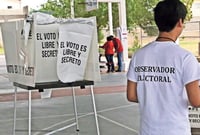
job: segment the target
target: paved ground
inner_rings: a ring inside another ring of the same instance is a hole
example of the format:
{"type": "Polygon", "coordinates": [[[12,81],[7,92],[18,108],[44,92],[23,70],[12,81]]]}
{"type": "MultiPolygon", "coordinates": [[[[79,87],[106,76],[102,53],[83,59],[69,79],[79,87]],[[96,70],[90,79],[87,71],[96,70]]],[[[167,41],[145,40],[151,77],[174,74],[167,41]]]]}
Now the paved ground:
{"type": "MultiPolygon", "coordinates": [[[[90,87],[86,87],[86,89],[81,90],[76,88],[77,110],[78,110],[79,124],[80,131],[76,133],[75,127],[65,129],[68,125],[74,122],[74,117],[73,102],[70,89],[62,89],[52,90],[51,98],[44,98],[44,93],[40,94],[37,90],[32,92],[32,130],[31,134],[36,135],[50,134],[54,132],[54,135],[96,135],[96,128],[90,93],[90,87]],[[65,130],[59,131],[57,130],[62,128],[65,130]]],[[[98,117],[98,121],[101,135],[137,135],[138,130],[139,126],[139,118],[138,105],[127,101],[125,92],[126,86],[126,72],[120,73],[108,73],[110,74],[103,73],[101,74],[102,80],[101,82],[95,83],[94,87],[96,106],[98,117]]],[[[9,135],[13,134],[13,129],[14,100],[14,95],[13,93],[14,89],[12,85],[8,80],[5,67],[5,61],[4,56],[0,56],[0,123],[0,134],[5,135],[9,135]]],[[[19,89],[17,96],[18,99],[17,104],[17,124],[15,134],[18,135],[27,135],[28,123],[28,91],[19,89]]],[[[48,95],[50,91],[46,91],[48,95]]]]}

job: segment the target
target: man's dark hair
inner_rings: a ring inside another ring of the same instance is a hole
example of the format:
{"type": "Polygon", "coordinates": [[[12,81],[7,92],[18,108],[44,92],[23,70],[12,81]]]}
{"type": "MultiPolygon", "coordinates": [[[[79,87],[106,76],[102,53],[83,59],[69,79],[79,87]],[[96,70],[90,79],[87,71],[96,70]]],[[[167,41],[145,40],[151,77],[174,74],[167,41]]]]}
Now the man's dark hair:
{"type": "Polygon", "coordinates": [[[112,39],[111,35],[110,37],[109,35],[107,38],[107,41],[111,41],[112,39]]]}
{"type": "Polygon", "coordinates": [[[164,31],[167,32],[171,31],[175,26],[179,19],[183,19],[182,20],[183,23],[186,16],[187,12],[186,6],[179,0],[164,0],[160,2],[159,2],[155,8],[154,9],[154,19],[159,30],[159,31],[164,32],[164,31]]]}
{"type": "Polygon", "coordinates": [[[109,37],[113,42],[115,50],[118,50],[118,44],[115,37],[112,35],[109,36],[109,37]]]}

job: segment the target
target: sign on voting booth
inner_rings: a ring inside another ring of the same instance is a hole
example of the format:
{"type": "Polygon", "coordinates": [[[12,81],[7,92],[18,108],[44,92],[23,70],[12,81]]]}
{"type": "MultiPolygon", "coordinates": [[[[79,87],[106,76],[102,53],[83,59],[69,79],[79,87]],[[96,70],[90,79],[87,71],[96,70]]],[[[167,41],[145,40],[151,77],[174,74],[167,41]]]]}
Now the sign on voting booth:
{"type": "Polygon", "coordinates": [[[200,128],[200,108],[195,108],[191,106],[189,106],[189,119],[191,127],[192,128],[200,128]]]}
{"type": "Polygon", "coordinates": [[[95,17],[87,18],[63,19],[59,19],[47,14],[39,13],[35,13],[29,19],[25,20],[21,20],[10,22],[1,23],[3,41],[5,50],[5,54],[7,69],[10,81],[30,86],[35,86],[36,83],[53,82],[57,81],[61,81],[65,83],[70,82],[86,80],[95,81],[100,81],[100,71],[99,67],[97,39],[96,21],[95,17]]]}
{"type": "MultiPolygon", "coordinates": [[[[89,55],[89,53],[93,53],[92,51],[88,51],[91,49],[92,37],[93,32],[94,34],[94,25],[90,22],[86,20],[76,20],[71,22],[70,20],[66,20],[66,21],[59,25],[59,44],[58,51],[57,70],[57,74],[59,78],[62,82],[69,82],[83,79],[87,72],[86,71],[87,62],[89,55]],[[75,72],[76,74],[73,73],[75,72]]],[[[87,66],[90,67],[90,65],[87,66]]]]}

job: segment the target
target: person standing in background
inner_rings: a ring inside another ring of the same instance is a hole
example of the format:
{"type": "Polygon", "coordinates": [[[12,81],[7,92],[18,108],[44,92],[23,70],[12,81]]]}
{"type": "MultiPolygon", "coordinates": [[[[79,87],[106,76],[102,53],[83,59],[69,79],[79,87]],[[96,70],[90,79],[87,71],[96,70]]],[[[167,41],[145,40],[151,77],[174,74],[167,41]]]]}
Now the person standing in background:
{"type": "Polygon", "coordinates": [[[123,60],[123,46],[119,38],[113,36],[113,35],[109,36],[111,37],[114,44],[115,51],[117,54],[118,66],[118,70],[117,68],[116,72],[121,72],[123,68],[122,69],[123,63],[122,64],[123,60]]]}
{"type": "Polygon", "coordinates": [[[105,51],[105,55],[107,62],[106,66],[107,64],[107,72],[109,73],[110,72],[114,72],[114,63],[113,59],[114,53],[114,45],[111,37],[109,36],[108,35],[107,40],[104,44],[103,46],[99,46],[99,47],[104,49],[105,51]]]}
{"type": "Polygon", "coordinates": [[[186,6],[179,0],[163,0],[158,3],[154,9],[154,19],[158,28],[159,32],[158,36],[155,41],[153,41],[135,52],[131,60],[127,74],[127,99],[131,102],[139,102],[140,118],[140,128],[139,135],[191,135],[191,127],[190,127],[188,106],[189,104],[194,107],[200,107],[200,91],[199,87],[200,73],[200,66],[194,55],[190,52],[182,48],[175,42],[182,32],[184,26],[184,22],[187,12],[186,6]]]}

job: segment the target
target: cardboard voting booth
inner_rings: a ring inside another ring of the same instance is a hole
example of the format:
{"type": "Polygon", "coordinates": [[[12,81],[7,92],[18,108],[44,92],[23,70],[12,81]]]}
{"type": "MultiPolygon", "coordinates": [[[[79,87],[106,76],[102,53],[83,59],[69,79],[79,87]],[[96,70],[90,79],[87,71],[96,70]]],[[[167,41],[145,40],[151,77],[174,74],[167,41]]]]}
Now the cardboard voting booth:
{"type": "MultiPolygon", "coordinates": [[[[74,87],[80,86],[81,88],[90,85],[91,95],[97,131],[97,134],[100,135],[93,89],[93,85],[95,81],[101,81],[100,74],[98,54],[97,38],[96,21],[95,17],[87,18],[65,19],[59,19],[47,14],[40,13],[36,13],[25,20],[20,20],[2,23],[1,26],[3,40],[5,52],[6,63],[9,79],[15,87],[14,110],[14,119],[13,130],[15,135],[16,125],[16,115],[17,87],[29,90],[29,95],[28,99],[29,103],[28,108],[28,134],[31,135],[31,90],[37,89],[41,90],[45,89],[67,87],[72,87],[72,92],[74,112],[76,122],[69,125],[66,127],[77,126],[77,131],[79,130],[77,108],[74,87]]],[[[53,131],[48,134],[52,134],[56,131],[53,131]]],[[[64,129],[62,128],[57,130],[59,131],[64,129]]]]}
{"type": "Polygon", "coordinates": [[[64,19],[59,19],[47,14],[40,13],[36,13],[26,20],[22,20],[10,22],[3,23],[1,24],[3,41],[5,50],[5,55],[8,73],[10,81],[34,87],[36,83],[40,83],[60,81],[65,83],[84,80],[97,81],[101,81],[100,74],[98,55],[96,21],[94,17],[88,18],[64,19]]]}

